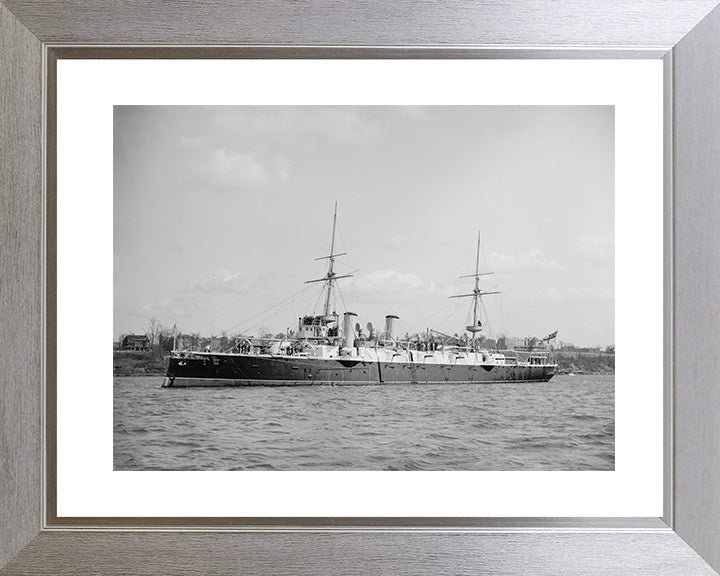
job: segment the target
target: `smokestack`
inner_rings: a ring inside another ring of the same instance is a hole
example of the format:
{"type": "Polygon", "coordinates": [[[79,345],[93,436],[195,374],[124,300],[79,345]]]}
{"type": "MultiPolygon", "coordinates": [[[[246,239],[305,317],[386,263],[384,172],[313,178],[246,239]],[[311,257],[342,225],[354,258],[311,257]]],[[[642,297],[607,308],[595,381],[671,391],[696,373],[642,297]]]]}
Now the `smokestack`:
{"type": "Polygon", "coordinates": [[[385,318],[385,339],[390,340],[394,339],[396,324],[399,317],[392,315],[387,315],[385,318]]]}
{"type": "Polygon", "coordinates": [[[355,330],[355,326],[357,314],[350,312],[345,312],[343,320],[343,337],[345,341],[345,347],[352,347],[356,337],[355,330]]]}

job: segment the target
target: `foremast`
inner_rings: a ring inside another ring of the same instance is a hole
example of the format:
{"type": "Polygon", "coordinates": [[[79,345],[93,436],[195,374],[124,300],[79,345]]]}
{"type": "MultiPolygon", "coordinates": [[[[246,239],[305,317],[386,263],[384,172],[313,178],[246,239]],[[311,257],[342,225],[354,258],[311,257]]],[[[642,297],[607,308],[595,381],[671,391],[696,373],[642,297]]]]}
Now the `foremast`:
{"type": "Polygon", "coordinates": [[[479,280],[481,276],[493,275],[493,272],[479,272],[480,245],[480,234],[478,231],[475,274],[461,276],[460,278],[474,278],[474,288],[472,293],[449,296],[452,298],[464,298],[469,297],[473,299],[473,318],[472,325],[466,326],[466,330],[472,334],[472,339],[474,340],[478,332],[482,331],[482,323],[478,317],[478,305],[481,301],[482,296],[496,294],[500,294],[500,291],[484,291],[480,289],[479,280]]]}
{"type": "Polygon", "coordinates": [[[326,284],[325,288],[326,292],[324,306],[323,315],[326,320],[329,320],[331,316],[337,318],[337,313],[330,314],[330,310],[332,291],[334,287],[334,283],[339,279],[348,278],[353,276],[353,274],[337,275],[334,271],[335,258],[348,254],[346,252],[338,253],[334,252],[336,230],[337,214],[337,201],[334,207],[334,211],[332,233],[330,255],[316,258],[316,261],[328,259],[328,267],[326,275],[322,278],[306,281],[305,284],[322,282],[326,284]]]}

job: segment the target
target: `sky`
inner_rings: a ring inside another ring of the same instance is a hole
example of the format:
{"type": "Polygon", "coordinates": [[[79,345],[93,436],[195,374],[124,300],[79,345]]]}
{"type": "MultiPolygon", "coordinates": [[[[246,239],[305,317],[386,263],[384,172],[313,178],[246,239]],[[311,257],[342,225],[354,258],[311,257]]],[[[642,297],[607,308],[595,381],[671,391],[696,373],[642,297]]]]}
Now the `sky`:
{"type": "Polygon", "coordinates": [[[338,204],[336,251],[349,253],[337,260],[335,272],[354,276],[339,281],[332,309],[357,313],[362,324],[382,325],[386,314],[398,315],[400,333],[433,330],[460,334],[470,318],[471,299],[449,299],[450,295],[471,292],[474,280],[458,278],[474,272],[478,232],[481,239],[480,269],[494,274],[481,278],[481,288],[503,292],[483,298],[486,335],[544,336],[557,330],[559,340],[582,346],[606,346],[614,343],[614,108],[610,106],[236,106],[114,106],[114,335],[145,332],[151,318],[190,334],[255,334],[263,328],[275,333],[297,327],[297,317],[322,310],[318,285],[303,282],[324,276],[328,261],[314,259],[329,254],[334,204],[338,204]]]}

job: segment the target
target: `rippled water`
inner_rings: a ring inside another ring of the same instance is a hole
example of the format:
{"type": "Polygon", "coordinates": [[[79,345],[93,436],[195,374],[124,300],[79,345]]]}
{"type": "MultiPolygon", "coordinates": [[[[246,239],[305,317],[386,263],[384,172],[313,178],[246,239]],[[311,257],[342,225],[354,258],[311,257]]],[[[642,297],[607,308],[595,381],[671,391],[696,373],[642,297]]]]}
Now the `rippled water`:
{"type": "Polygon", "coordinates": [[[586,470],[614,470],[614,376],[558,376],[545,383],[339,387],[160,389],[161,377],[114,378],[114,470],[586,470]]]}

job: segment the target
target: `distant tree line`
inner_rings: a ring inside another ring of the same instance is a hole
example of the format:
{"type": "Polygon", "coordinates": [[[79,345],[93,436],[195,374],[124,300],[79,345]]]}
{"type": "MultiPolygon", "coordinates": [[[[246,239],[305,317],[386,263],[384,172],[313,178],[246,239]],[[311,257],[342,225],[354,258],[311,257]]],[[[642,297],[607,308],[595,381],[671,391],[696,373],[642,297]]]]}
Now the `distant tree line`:
{"type": "MultiPolygon", "coordinates": [[[[202,336],[199,332],[185,333],[175,325],[166,327],[154,316],[149,322],[145,332],[149,342],[151,351],[163,354],[172,351],[174,347],[180,350],[198,350],[209,349],[215,351],[222,351],[231,349],[241,340],[253,337],[261,339],[280,339],[287,337],[285,333],[272,333],[267,326],[260,326],[253,336],[239,333],[231,334],[222,331],[220,335],[202,336]]],[[[422,343],[427,342],[455,345],[465,345],[468,340],[467,335],[457,333],[450,335],[428,331],[411,334],[406,332],[401,339],[406,341],[422,343]]],[[[506,348],[515,347],[519,344],[534,347],[540,343],[539,339],[534,337],[520,338],[512,338],[501,334],[496,340],[479,334],[475,341],[490,348],[506,348]]],[[[554,346],[555,350],[584,354],[615,354],[614,344],[604,347],[578,347],[570,343],[559,342],[554,346]]],[[[371,335],[366,335],[361,333],[361,339],[368,339],[371,335]]],[[[125,334],[120,334],[119,341],[123,341],[125,334]]]]}

